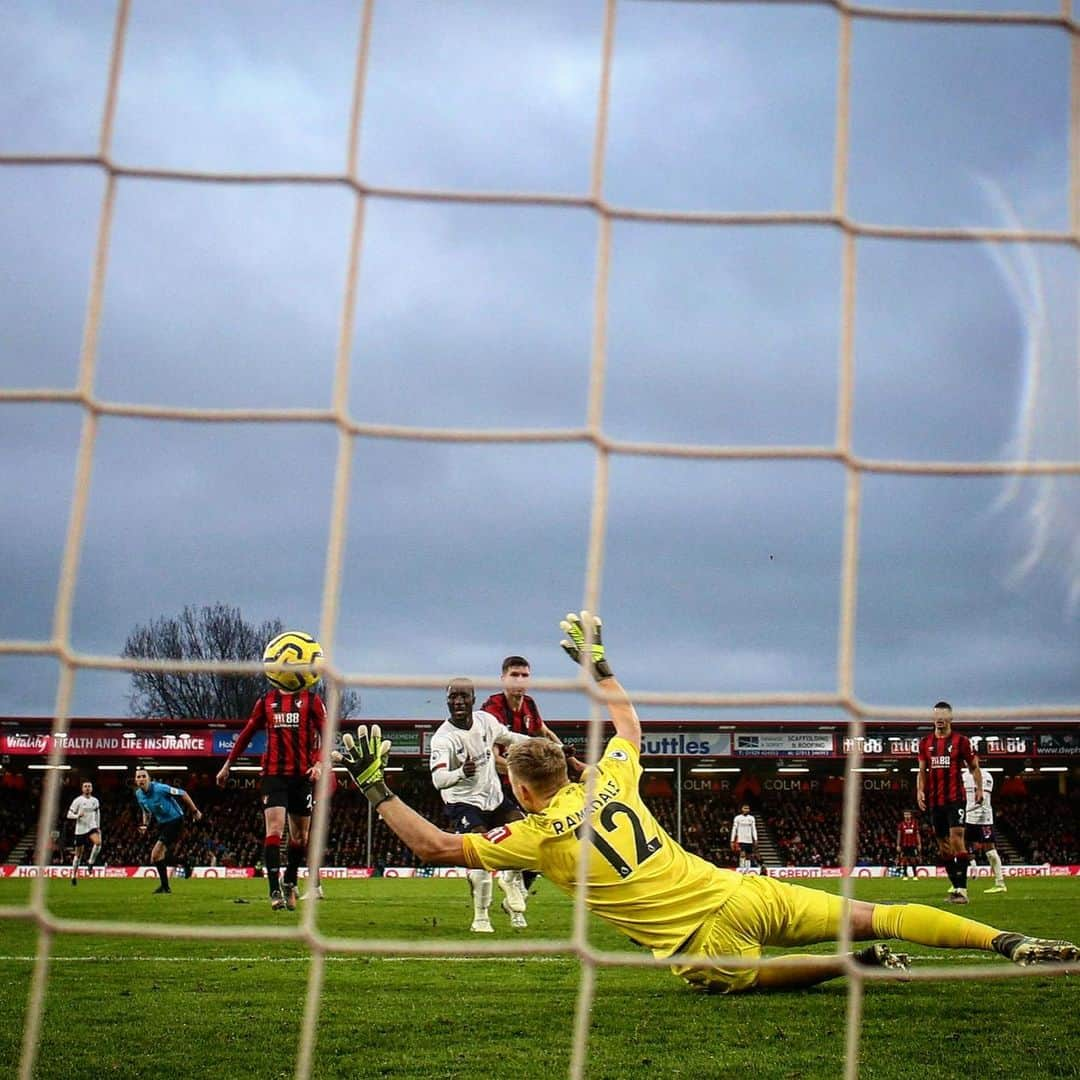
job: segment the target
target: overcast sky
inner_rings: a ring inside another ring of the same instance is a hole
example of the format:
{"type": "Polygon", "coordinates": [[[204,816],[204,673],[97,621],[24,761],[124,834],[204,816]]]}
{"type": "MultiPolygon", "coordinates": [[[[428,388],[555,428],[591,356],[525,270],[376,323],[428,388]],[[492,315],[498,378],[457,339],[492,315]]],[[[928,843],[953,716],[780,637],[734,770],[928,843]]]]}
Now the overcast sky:
{"type": "MultiPolygon", "coordinates": [[[[583,602],[595,461],[590,445],[463,445],[363,438],[355,446],[345,571],[331,660],[353,674],[496,676],[505,653],[525,652],[539,677],[566,677],[557,620],[583,602]]],[[[600,604],[616,671],[632,691],[827,693],[836,690],[845,471],[831,462],[707,462],[621,456],[613,458],[600,604]]],[[[330,403],[354,196],[345,187],[221,185],[123,179],[118,188],[94,386],[104,400],[204,407],[327,407],[330,403]]],[[[599,224],[591,210],[368,200],[348,401],[355,420],[429,427],[580,428],[586,419],[599,224]]],[[[603,427],[612,438],[692,444],[832,445],[837,424],[842,235],[831,227],[717,227],[617,222],[612,231],[603,427]]],[[[926,707],[944,696],[959,708],[1080,703],[1080,618],[1075,593],[1080,480],[867,476],[862,491],[855,693],[870,705],[926,707]]],[[[105,417],[100,424],[71,636],[78,650],[117,656],[131,627],[190,605],[234,603],[248,619],[319,630],[337,436],[332,426],[196,424],[105,417]]],[[[859,455],[916,460],[1078,459],[1078,249],[876,240],[857,243],[854,442],[859,455]]],[[[604,193],[614,205],[671,210],[828,210],[832,199],[838,20],[832,7],[629,2],[618,5],[604,193]]],[[[360,152],[361,178],[377,186],[585,194],[589,182],[604,20],[600,0],[378,0],[375,11],[360,152]]],[[[1069,36],[1058,28],[913,25],[862,21],[853,32],[849,213],[858,220],[890,225],[1068,228],[1069,36]]],[[[334,173],[345,167],[359,3],[184,3],[133,1],[112,145],[116,162],[166,168],[334,173]]],[[[97,167],[0,166],[0,383],[5,387],[74,387],[104,180],[97,167]]],[[[95,152],[115,13],[112,3],[6,0],[0,8],[0,154],[95,152]]],[[[0,465],[7,510],[0,536],[0,636],[50,638],[81,423],[78,406],[0,402],[0,465]]],[[[0,715],[51,714],[58,670],[51,661],[0,658],[0,715]]],[[[74,715],[124,715],[128,676],[80,673],[74,715]]],[[[441,693],[362,690],[365,714],[442,717],[441,693]]],[[[545,693],[540,704],[549,717],[584,715],[581,698],[545,693]]],[[[962,8],[1058,13],[1056,0],[978,4],[962,8]]],[[[648,716],[720,715],[657,705],[648,716]]]]}

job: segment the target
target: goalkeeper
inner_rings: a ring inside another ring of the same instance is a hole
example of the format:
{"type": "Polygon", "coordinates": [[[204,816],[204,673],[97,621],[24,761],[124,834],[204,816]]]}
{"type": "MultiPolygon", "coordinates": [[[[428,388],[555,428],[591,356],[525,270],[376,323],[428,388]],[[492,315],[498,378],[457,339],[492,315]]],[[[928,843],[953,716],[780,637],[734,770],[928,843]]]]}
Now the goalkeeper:
{"type": "MultiPolygon", "coordinates": [[[[586,906],[657,957],[680,956],[671,969],[692,985],[711,991],[728,992],[806,987],[844,974],[851,960],[839,955],[788,954],[762,968],[723,966],[724,958],[754,959],[768,946],[797,947],[838,939],[847,906],[851,940],[900,939],[932,947],[975,949],[998,953],[1022,965],[1073,961],[1080,958],[1078,946],[1002,931],[958,915],[920,904],[884,905],[855,901],[801,886],[722,869],[684,850],[661,829],[639,795],[641,726],[630,699],[612,673],[601,641],[601,620],[584,611],[563,620],[563,648],[577,663],[585,665],[600,685],[615,731],[594,771],[589,805],[583,783],[569,783],[562,749],[545,739],[532,739],[512,747],[507,758],[513,792],[529,816],[485,833],[455,835],[442,831],[408,807],[387,788],[383,775],[390,744],[377,729],[358,728],[359,742],[345,735],[345,752],[337,756],[388,826],[425,862],[490,870],[536,870],[571,897],[575,894],[582,842],[588,841],[586,906]],[[591,829],[581,835],[587,813],[591,829]]],[[[908,959],[880,942],[852,954],[856,963],[903,970],[908,959]]]]}

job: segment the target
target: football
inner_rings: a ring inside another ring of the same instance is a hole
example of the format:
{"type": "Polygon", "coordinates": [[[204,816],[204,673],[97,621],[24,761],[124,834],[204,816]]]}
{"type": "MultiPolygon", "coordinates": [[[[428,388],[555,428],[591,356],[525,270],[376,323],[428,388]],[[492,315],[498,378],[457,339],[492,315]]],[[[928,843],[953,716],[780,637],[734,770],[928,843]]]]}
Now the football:
{"type": "Polygon", "coordinates": [[[296,670],[298,665],[309,665],[323,658],[322,647],[315,638],[303,631],[286,631],[273,638],[266,646],[263,656],[265,674],[270,683],[282,691],[293,693],[312,688],[319,682],[321,675],[315,671],[296,670]]]}

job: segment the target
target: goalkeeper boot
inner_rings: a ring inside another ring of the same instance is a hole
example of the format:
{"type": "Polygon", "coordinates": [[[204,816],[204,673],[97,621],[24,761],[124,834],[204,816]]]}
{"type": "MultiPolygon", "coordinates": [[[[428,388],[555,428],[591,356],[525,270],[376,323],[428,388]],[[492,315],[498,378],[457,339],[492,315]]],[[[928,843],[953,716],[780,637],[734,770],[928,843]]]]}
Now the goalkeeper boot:
{"type": "Polygon", "coordinates": [[[996,884],[992,887],[983,891],[987,894],[1003,893],[1007,892],[1007,886],[1003,883],[999,884],[996,884]]]}
{"type": "Polygon", "coordinates": [[[1072,962],[1080,959],[1080,947],[1067,941],[1042,939],[1014,933],[1001,933],[992,942],[993,949],[1021,966],[1072,962]]]}
{"type": "Polygon", "coordinates": [[[271,893],[270,898],[271,906],[272,910],[283,910],[286,906],[284,898],[280,890],[275,890],[271,893]]]}
{"type": "Polygon", "coordinates": [[[855,961],[862,966],[873,967],[879,967],[899,971],[908,971],[910,964],[910,954],[893,952],[889,946],[883,943],[876,943],[857,951],[852,954],[855,961]]]}

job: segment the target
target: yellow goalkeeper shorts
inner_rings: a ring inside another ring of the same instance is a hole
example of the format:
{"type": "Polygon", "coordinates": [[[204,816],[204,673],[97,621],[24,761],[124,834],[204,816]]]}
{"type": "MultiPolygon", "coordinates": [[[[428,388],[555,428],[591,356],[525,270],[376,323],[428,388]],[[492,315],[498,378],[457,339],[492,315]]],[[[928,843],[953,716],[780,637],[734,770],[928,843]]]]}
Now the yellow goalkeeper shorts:
{"type": "MultiPolygon", "coordinates": [[[[839,933],[843,902],[841,896],[754,875],[746,875],[729,899],[705,921],[679,951],[686,953],[697,953],[713,958],[728,957],[751,958],[760,956],[764,946],[792,947],[835,940],[839,933]]],[[[757,983],[757,968],[713,968],[673,965],[672,971],[693,985],[714,992],[729,993],[750,990],[757,983]]]]}

